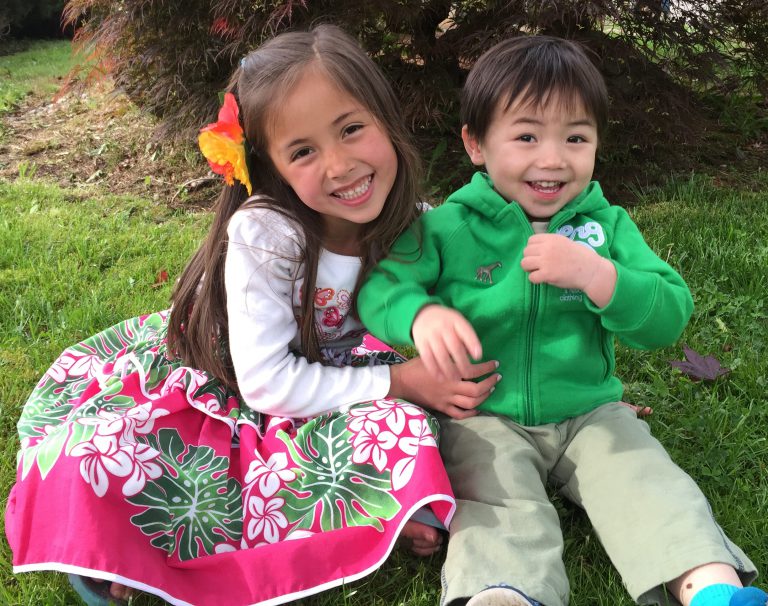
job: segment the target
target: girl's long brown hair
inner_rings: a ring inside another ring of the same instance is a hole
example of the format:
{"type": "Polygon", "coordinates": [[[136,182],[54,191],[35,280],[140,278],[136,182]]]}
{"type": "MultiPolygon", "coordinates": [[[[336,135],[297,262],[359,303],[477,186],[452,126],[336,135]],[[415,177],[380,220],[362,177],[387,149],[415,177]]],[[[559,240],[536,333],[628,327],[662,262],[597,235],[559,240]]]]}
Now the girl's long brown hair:
{"type": "Polygon", "coordinates": [[[321,249],[323,223],[321,215],[304,204],[278,174],[267,153],[271,120],[280,109],[281,102],[308,68],[319,69],[370,112],[389,136],[396,151],[398,168],[394,184],[379,216],[360,229],[360,244],[362,267],[353,295],[354,302],[361,284],[374,264],[386,254],[394,241],[418,216],[417,201],[420,176],[420,160],[401,118],[400,104],[385,76],[354,40],[336,26],[320,25],[307,32],[290,32],[279,35],[247,55],[233,75],[228,89],[238,99],[245,136],[250,176],[255,196],[247,201],[247,192],[240,183],[224,187],[216,202],[214,220],[206,239],[185,268],[171,296],[172,308],[168,330],[169,351],[191,366],[209,372],[231,388],[238,388],[227,345],[228,325],[224,279],[224,263],[227,251],[227,227],[232,214],[246,206],[267,206],[294,220],[303,232],[304,240],[298,263],[303,264],[303,274],[293,278],[304,277],[300,330],[303,355],[311,361],[321,361],[319,340],[313,316],[317,269],[321,249]]]}

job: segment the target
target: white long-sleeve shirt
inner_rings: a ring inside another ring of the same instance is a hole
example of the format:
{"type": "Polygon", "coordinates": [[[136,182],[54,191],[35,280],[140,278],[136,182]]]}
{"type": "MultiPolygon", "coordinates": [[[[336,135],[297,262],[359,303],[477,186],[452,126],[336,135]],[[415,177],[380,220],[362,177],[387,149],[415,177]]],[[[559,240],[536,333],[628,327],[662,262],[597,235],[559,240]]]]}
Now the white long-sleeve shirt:
{"type": "MultiPolygon", "coordinates": [[[[302,355],[298,321],[303,280],[303,267],[296,261],[300,253],[301,231],[291,220],[277,212],[266,208],[250,208],[237,211],[228,225],[229,244],[225,264],[225,280],[229,326],[229,347],[241,396],[249,407],[268,414],[304,418],[357,403],[385,397],[390,387],[390,371],[388,366],[325,366],[319,363],[311,363],[302,355]]],[[[361,265],[359,257],[342,256],[322,249],[318,266],[314,321],[320,329],[320,346],[327,359],[343,364],[351,349],[360,344],[365,330],[360,323],[349,315],[352,294],[361,265]]]]}

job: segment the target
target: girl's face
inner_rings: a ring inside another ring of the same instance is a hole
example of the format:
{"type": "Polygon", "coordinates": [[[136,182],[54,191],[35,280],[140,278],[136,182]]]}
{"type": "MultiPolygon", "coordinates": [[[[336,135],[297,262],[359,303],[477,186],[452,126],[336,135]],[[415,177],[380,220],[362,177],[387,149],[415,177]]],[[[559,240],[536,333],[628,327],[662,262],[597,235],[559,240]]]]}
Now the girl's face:
{"type": "Polygon", "coordinates": [[[598,138],[597,127],[594,119],[588,115],[581,102],[575,102],[569,109],[556,97],[540,107],[515,103],[505,110],[502,103],[497,107],[484,140],[480,141],[471,135],[465,126],[462,132],[465,147],[473,164],[484,165],[495,189],[508,201],[516,201],[531,219],[548,219],[578,195],[590,182],[594,169],[598,138]]]}
{"type": "Polygon", "coordinates": [[[280,100],[268,132],[268,154],[280,175],[306,205],[324,216],[323,245],[341,254],[355,254],[357,237],[360,226],[378,218],[395,180],[398,167],[396,152],[389,137],[369,111],[357,100],[337,86],[321,70],[309,68],[287,95],[280,100]]]}

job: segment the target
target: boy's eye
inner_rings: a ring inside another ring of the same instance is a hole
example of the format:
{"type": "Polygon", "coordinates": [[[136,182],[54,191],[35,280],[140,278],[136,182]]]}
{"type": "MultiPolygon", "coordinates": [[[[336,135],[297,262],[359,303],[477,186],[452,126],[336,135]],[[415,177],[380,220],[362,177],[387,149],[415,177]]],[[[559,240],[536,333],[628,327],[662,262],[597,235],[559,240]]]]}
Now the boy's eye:
{"type": "Polygon", "coordinates": [[[518,137],[518,140],[525,142],[531,142],[535,141],[535,137],[532,135],[525,134],[527,135],[522,135],[518,137]]]}
{"type": "Polygon", "coordinates": [[[305,157],[311,153],[311,148],[306,147],[295,150],[291,155],[290,158],[291,161],[295,161],[305,157]]]}

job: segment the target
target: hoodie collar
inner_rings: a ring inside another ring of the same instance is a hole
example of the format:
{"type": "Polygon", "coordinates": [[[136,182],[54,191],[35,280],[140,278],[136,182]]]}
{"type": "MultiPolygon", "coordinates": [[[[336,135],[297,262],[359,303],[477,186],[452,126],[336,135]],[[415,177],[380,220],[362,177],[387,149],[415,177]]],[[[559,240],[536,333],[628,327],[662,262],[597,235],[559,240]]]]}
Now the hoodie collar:
{"type": "MultiPolygon", "coordinates": [[[[522,211],[516,202],[508,203],[494,188],[489,176],[483,172],[476,172],[469,183],[460,188],[446,199],[446,203],[457,203],[468,207],[479,213],[492,219],[496,218],[500,213],[509,212],[516,207],[522,211]]],[[[609,206],[603,195],[601,187],[597,181],[592,181],[583,191],[553,216],[549,221],[556,221],[561,218],[569,218],[576,214],[586,213],[609,206]]]]}

